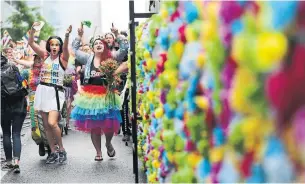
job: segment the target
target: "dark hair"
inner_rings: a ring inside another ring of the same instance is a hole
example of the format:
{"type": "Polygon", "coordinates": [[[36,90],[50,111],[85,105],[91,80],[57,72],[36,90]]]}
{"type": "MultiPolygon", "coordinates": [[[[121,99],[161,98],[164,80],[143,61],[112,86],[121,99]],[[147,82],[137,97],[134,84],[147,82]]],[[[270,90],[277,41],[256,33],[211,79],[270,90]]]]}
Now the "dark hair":
{"type": "Polygon", "coordinates": [[[46,50],[49,52],[51,52],[50,45],[50,43],[49,43],[51,39],[55,39],[59,40],[60,44],[60,47],[59,54],[63,52],[63,42],[61,38],[57,36],[53,36],[49,37],[49,38],[46,43],[46,50]]]}

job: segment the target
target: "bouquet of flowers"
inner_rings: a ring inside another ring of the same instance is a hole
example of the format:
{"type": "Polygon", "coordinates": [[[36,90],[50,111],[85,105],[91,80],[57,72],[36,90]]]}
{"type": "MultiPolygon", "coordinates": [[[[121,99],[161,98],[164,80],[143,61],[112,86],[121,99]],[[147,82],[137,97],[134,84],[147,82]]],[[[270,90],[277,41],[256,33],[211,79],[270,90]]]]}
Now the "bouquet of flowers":
{"type": "Polygon", "coordinates": [[[63,83],[65,87],[72,87],[72,83],[75,77],[75,71],[72,69],[68,69],[65,74],[64,76],[64,80],[63,83]]]}
{"type": "Polygon", "coordinates": [[[120,78],[118,77],[120,76],[113,76],[113,73],[117,70],[118,66],[118,64],[116,60],[112,59],[108,59],[104,61],[103,61],[100,66],[99,68],[101,72],[102,73],[103,73],[106,79],[107,87],[108,91],[113,91],[116,87],[120,78]]]}

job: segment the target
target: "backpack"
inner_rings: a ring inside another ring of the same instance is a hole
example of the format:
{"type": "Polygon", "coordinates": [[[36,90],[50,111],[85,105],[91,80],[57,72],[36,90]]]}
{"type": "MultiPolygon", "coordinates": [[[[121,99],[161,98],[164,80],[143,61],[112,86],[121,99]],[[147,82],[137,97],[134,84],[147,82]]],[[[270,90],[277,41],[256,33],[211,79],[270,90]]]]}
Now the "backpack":
{"type": "Polygon", "coordinates": [[[28,95],[28,85],[26,80],[22,78],[22,77],[18,69],[15,65],[10,63],[7,63],[1,66],[1,97],[20,97],[20,96],[24,97],[28,95]]]}

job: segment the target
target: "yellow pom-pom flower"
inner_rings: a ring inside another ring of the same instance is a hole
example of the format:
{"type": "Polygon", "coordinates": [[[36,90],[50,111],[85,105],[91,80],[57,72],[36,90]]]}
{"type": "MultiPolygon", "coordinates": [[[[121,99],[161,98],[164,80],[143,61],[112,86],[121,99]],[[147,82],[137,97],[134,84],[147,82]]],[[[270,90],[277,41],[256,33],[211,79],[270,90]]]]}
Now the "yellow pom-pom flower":
{"type": "Polygon", "coordinates": [[[184,50],[184,46],[183,42],[179,41],[175,43],[174,48],[175,54],[179,57],[177,58],[181,58],[184,50]]]}
{"type": "Polygon", "coordinates": [[[202,156],[199,155],[194,153],[190,153],[192,154],[189,154],[187,158],[188,160],[188,164],[193,168],[195,168],[202,159],[202,156]]]}
{"type": "Polygon", "coordinates": [[[160,168],[161,163],[157,160],[155,160],[152,162],[152,166],[157,169],[160,168]]]}
{"type": "Polygon", "coordinates": [[[200,53],[197,58],[197,65],[200,69],[201,68],[205,65],[206,61],[206,58],[204,54],[202,53],[200,53]]]}
{"type": "Polygon", "coordinates": [[[234,59],[235,60],[240,64],[241,62],[246,60],[246,53],[249,52],[246,48],[247,48],[248,41],[246,36],[243,34],[239,34],[235,36],[234,37],[232,43],[232,55],[234,59]]]}
{"type": "Polygon", "coordinates": [[[216,163],[222,161],[222,160],[224,156],[224,147],[217,147],[210,150],[210,158],[212,163],[216,163]]]}
{"type": "Polygon", "coordinates": [[[167,155],[168,160],[169,160],[172,164],[174,160],[174,156],[172,152],[168,152],[167,155]]]}
{"type": "Polygon", "coordinates": [[[155,117],[157,118],[161,118],[163,116],[164,112],[163,108],[160,107],[156,109],[155,112],[155,117]]]}
{"type": "Polygon", "coordinates": [[[208,3],[206,7],[206,11],[207,15],[206,15],[207,17],[206,18],[211,21],[216,23],[218,20],[218,15],[220,6],[219,2],[214,2],[216,1],[212,2],[212,1],[208,3]]]}
{"type": "Polygon", "coordinates": [[[161,9],[160,13],[162,18],[165,19],[168,17],[168,11],[165,9],[161,9]]]}
{"type": "Polygon", "coordinates": [[[149,58],[150,59],[147,59],[146,65],[147,63],[146,68],[147,70],[151,70],[155,68],[156,67],[156,63],[153,59],[149,58]]]}
{"type": "Polygon", "coordinates": [[[204,110],[207,110],[209,106],[209,102],[207,98],[203,96],[199,96],[195,97],[195,102],[198,107],[204,110]]]}
{"type": "Polygon", "coordinates": [[[143,56],[144,54],[144,59],[148,60],[149,59],[151,58],[150,52],[147,50],[145,50],[143,56]]]}
{"type": "Polygon", "coordinates": [[[257,68],[261,71],[267,71],[277,66],[283,58],[285,55],[287,51],[288,43],[287,39],[283,33],[277,32],[265,32],[267,33],[262,33],[258,35],[257,40],[257,46],[256,44],[257,50],[257,64],[256,62],[257,68]]]}
{"type": "Polygon", "coordinates": [[[203,23],[201,27],[202,28],[201,31],[202,29],[201,36],[201,40],[203,45],[206,44],[205,42],[212,40],[217,36],[217,29],[216,24],[210,21],[207,21],[203,23]]]}
{"type": "Polygon", "coordinates": [[[241,67],[239,68],[238,68],[234,77],[233,83],[230,94],[230,104],[233,110],[243,113],[249,113],[253,112],[253,108],[251,105],[250,100],[250,96],[256,89],[258,85],[255,76],[251,71],[246,68],[241,67]]]}
{"type": "Polygon", "coordinates": [[[148,91],[147,93],[147,97],[149,101],[153,101],[154,97],[154,93],[152,91],[148,91]]]}
{"type": "Polygon", "coordinates": [[[189,42],[196,41],[198,37],[194,29],[191,25],[188,25],[185,30],[186,41],[187,40],[189,42]]]}

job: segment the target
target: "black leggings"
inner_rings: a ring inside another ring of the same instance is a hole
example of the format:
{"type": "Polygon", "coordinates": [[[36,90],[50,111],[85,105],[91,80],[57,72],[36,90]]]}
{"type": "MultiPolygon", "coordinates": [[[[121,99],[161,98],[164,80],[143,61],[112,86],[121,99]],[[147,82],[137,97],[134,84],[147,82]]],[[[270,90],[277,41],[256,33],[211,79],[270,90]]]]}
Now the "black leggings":
{"type": "Polygon", "coordinates": [[[129,99],[128,100],[129,93],[129,89],[127,89],[124,96],[124,101],[122,106],[122,110],[119,112],[121,112],[122,120],[123,120],[122,127],[123,135],[131,135],[130,123],[129,118],[129,105],[128,107],[129,99]]]}
{"type": "Polygon", "coordinates": [[[7,107],[0,107],[2,108],[1,117],[1,125],[3,133],[3,144],[6,160],[6,161],[10,161],[13,159],[12,154],[16,159],[20,160],[21,150],[21,131],[26,115],[26,101],[24,98],[23,100],[16,103],[12,105],[13,104],[8,104],[4,105],[7,107]],[[23,106],[23,107],[19,107],[16,113],[16,106],[17,106],[23,106]],[[13,146],[11,140],[11,138],[13,141],[13,146]],[[11,128],[12,126],[12,130],[11,132],[11,128]]]}

